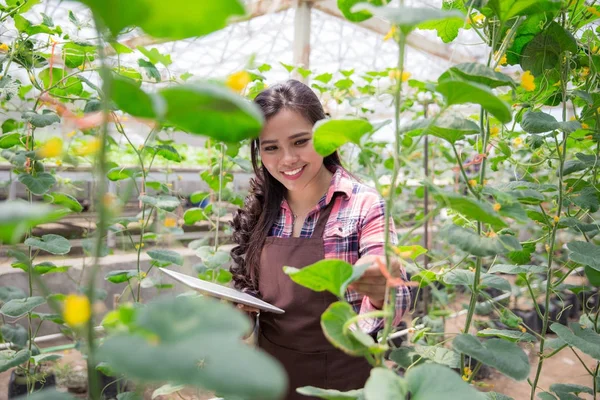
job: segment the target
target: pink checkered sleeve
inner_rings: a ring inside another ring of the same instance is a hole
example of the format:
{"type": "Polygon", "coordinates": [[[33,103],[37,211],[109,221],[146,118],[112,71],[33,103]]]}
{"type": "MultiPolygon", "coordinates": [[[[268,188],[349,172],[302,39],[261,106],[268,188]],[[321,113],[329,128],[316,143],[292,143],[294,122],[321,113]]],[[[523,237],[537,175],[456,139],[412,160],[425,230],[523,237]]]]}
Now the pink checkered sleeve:
{"type": "MultiPolygon", "coordinates": [[[[385,202],[380,198],[371,205],[365,217],[359,238],[359,254],[361,258],[367,255],[378,255],[385,256],[385,202]]],[[[398,326],[410,303],[410,292],[406,286],[396,287],[395,313],[393,321],[393,326],[398,326]]],[[[383,318],[366,318],[359,321],[360,330],[371,333],[380,330],[383,326],[384,322],[383,318]]],[[[353,305],[356,309],[360,301],[359,314],[365,314],[377,310],[366,296],[360,299],[356,295],[353,300],[353,305]]],[[[390,228],[390,243],[395,245],[398,241],[394,226],[393,220],[390,219],[389,230],[390,228]]],[[[402,269],[402,275],[405,280],[406,276],[404,269],[402,269]]]]}

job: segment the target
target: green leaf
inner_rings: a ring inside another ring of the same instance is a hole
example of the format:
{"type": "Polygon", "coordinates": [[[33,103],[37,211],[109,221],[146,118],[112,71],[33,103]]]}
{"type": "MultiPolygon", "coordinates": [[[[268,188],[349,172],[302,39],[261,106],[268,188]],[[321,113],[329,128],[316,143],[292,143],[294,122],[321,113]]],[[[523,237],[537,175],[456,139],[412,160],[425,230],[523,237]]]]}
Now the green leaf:
{"type": "MultiPolygon", "coordinates": [[[[71,267],[67,266],[56,266],[54,263],[47,261],[36,264],[33,268],[33,270],[36,274],[41,275],[52,273],[59,273],[67,271],[71,267]]],[[[23,269],[26,271],[29,269],[23,269]]]]}
{"type": "MultiPolygon", "coordinates": [[[[446,367],[434,364],[423,364],[410,369],[405,376],[411,396],[411,400],[431,400],[435,399],[454,400],[481,400],[482,394],[470,385],[463,381],[458,374],[446,367]]],[[[403,397],[394,397],[393,399],[405,398],[403,397]]],[[[379,400],[375,396],[372,400],[379,400]]]]}
{"type": "Polygon", "coordinates": [[[27,173],[23,173],[18,176],[18,180],[27,187],[32,194],[40,196],[47,192],[56,182],[54,176],[49,173],[43,172],[39,172],[35,176],[27,173]]]}
{"type": "Polygon", "coordinates": [[[13,299],[21,299],[26,297],[26,294],[20,288],[9,286],[0,286],[0,303],[4,303],[9,301],[13,299]]]}
{"type": "Polygon", "coordinates": [[[495,264],[489,269],[488,273],[492,274],[493,273],[516,274],[525,274],[532,273],[537,274],[546,273],[547,269],[545,266],[539,265],[521,265],[499,264],[495,264]]]}
{"type": "Polygon", "coordinates": [[[34,365],[38,365],[42,362],[49,362],[56,361],[62,358],[62,355],[58,354],[54,354],[44,353],[46,354],[41,354],[33,356],[30,358],[32,361],[34,365]]]}
{"type": "MultiPolygon", "coordinates": [[[[26,399],[29,400],[77,400],[77,398],[70,394],[66,392],[60,392],[56,390],[52,388],[38,391],[30,395],[27,395],[26,399]]],[[[21,397],[18,399],[21,400],[21,397]]]]}
{"type": "Polygon", "coordinates": [[[154,196],[144,195],[140,195],[139,200],[143,203],[169,212],[173,211],[180,206],[180,201],[177,197],[164,195],[154,196]]]}
{"type": "Polygon", "coordinates": [[[558,68],[561,58],[561,54],[567,51],[573,54],[577,54],[578,49],[576,40],[571,33],[565,30],[561,25],[556,22],[552,21],[544,31],[536,35],[522,50],[520,64],[524,71],[529,70],[535,76],[543,74],[545,70],[558,68]]]}
{"type": "Polygon", "coordinates": [[[142,46],[137,46],[137,49],[149,59],[151,63],[155,64],[160,63],[167,67],[172,64],[171,55],[169,54],[164,55],[159,52],[156,48],[147,49],[142,46]]]}
{"type": "MultiPolygon", "coordinates": [[[[437,36],[445,43],[449,43],[456,39],[460,30],[464,26],[464,22],[465,21],[453,18],[439,21],[430,21],[422,23],[417,26],[420,29],[435,29],[437,32],[437,36]]],[[[447,4],[449,2],[444,2],[443,5],[447,4]]]]}
{"type": "Polygon", "coordinates": [[[341,260],[333,259],[323,260],[300,269],[287,266],[283,266],[283,271],[296,283],[317,292],[321,292],[326,290],[340,298],[344,297],[347,287],[351,282],[359,278],[369,265],[355,266],[341,260]]]}
{"type": "Polygon", "coordinates": [[[184,223],[187,225],[192,225],[199,221],[207,220],[207,218],[201,208],[191,208],[186,210],[183,217],[184,219],[184,223]]]}
{"type": "Polygon", "coordinates": [[[447,105],[452,105],[472,103],[480,105],[491,114],[495,116],[501,123],[509,123],[512,119],[512,112],[510,107],[507,103],[500,99],[493,93],[489,87],[477,83],[461,80],[446,80],[441,82],[437,85],[436,90],[445,97],[447,105]]]}
{"type": "Polygon", "coordinates": [[[186,387],[182,385],[176,385],[166,384],[153,391],[152,396],[152,400],[159,396],[163,396],[171,394],[182,390],[186,387]]]}
{"type": "Polygon", "coordinates": [[[597,287],[600,287],[600,271],[594,269],[586,265],[584,269],[585,274],[588,279],[590,284],[597,287]]]}
{"type": "Polygon", "coordinates": [[[133,52],[134,51],[130,48],[120,43],[116,42],[111,42],[110,44],[117,54],[128,54],[133,52]]]}
{"type": "Polygon", "coordinates": [[[353,5],[354,6],[359,3],[365,3],[367,2],[376,6],[382,6],[382,0],[337,0],[337,6],[347,20],[355,23],[364,21],[370,19],[372,16],[372,14],[366,11],[352,12],[353,5]]]}
{"type": "MultiPolygon", "coordinates": [[[[96,236],[92,236],[82,240],[81,244],[84,251],[86,255],[91,256],[96,256],[97,240],[96,236]]],[[[101,247],[98,256],[103,257],[107,256],[110,252],[106,243],[106,241],[102,241],[101,247]]],[[[136,217],[133,221],[139,221],[136,217]]]]}
{"type": "Polygon", "coordinates": [[[160,96],[164,99],[167,109],[165,117],[168,122],[190,133],[203,135],[225,142],[237,142],[258,136],[262,127],[263,119],[262,113],[255,104],[249,102],[228,89],[214,84],[204,83],[195,83],[168,87],[160,91],[160,96]]]}
{"type": "Polygon", "coordinates": [[[513,342],[535,342],[536,338],[532,335],[528,333],[524,332],[510,330],[506,330],[490,329],[489,328],[477,332],[477,336],[482,337],[499,337],[506,340],[513,342]]]}
{"type": "Polygon", "coordinates": [[[586,393],[592,395],[594,394],[593,389],[589,387],[581,385],[575,384],[550,384],[550,390],[558,394],[565,393],[575,393],[577,394],[582,393],[586,393]]]}
{"type": "Polygon", "coordinates": [[[207,268],[214,269],[222,267],[223,265],[231,260],[230,254],[228,252],[220,251],[215,251],[212,246],[202,246],[196,249],[196,255],[200,258],[207,268]]]}
{"type": "Polygon", "coordinates": [[[442,347],[434,346],[427,346],[415,345],[415,352],[421,356],[430,360],[438,364],[444,365],[451,368],[460,368],[460,355],[453,351],[453,350],[442,347]]]}
{"type": "Polygon", "coordinates": [[[326,337],[332,345],[348,354],[358,356],[364,355],[368,352],[368,348],[358,340],[349,332],[345,333],[343,327],[346,322],[357,315],[349,303],[339,301],[331,304],[321,316],[321,326],[326,337]]]}
{"type": "Polygon", "coordinates": [[[565,326],[558,323],[553,323],[549,328],[558,335],[558,337],[570,346],[578,349],[597,360],[600,360],[600,336],[592,328],[583,328],[577,321],[569,324],[568,328],[565,326]]]}
{"type": "Polygon", "coordinates": [[[455,245],[465,252],[482,257],[508,253],[510,251],[521,250],[522,248],[517,238],[509,235],[499,235],[495,237],[484,237],[471,230],[454,225],[448,225],[442,229],[441,233],[451,245],[455,245]]]}
{"type": "Polygon", "coordinates": [[[405,398],[406,390],[405,384],[395,372],[386,368],[379,367],[371,369],[370,376],[365,385],[364,392],[364,398],[367,400],[393,400],[405,398]]]}
{"type": "Polygon", "coordinates": [[[136,177],[139,173],[139,170],[136,168],[130,168],[116,167],[109,170],[107,174],[107,178],[112,181],[117,181],[136,177]]]}
{"type": "Polygon", "coordinates": [[[183,267],[184,260],[182,255],[177,252],[172,250],[162,249],[156,249],[154,250],[150,250],[146,253],[154,260],[162,262],[167,262],[171,264],[175,264],[183,267]]]}
{"type": "Polygon", "coordinates": [[[164,193],[168,193],[169,192],[169,188],[168,187],[165,183],[154,181],[147,181],[146,184],[146,186],[157,191],[160,191],[164,193]]]}
{"type": "Polygon", "coordinates": [[[165,159],[176,162],[180,162],[183,160],[178,152],[174,147],[169,145],[162,144],[157,146],[156,147],[156,154],[164,158],[165,159]]]}
{"type": "Polygon", "coordinates": [[[22,114],[22,120],[30,122],[33,126],[38,127],[43,127],[51,125],[55,123],[60,122],[60,117],[55,113],[49,110],[43,110],[41,115],[34,111],[27,111],[22,114]]]}
{"type": "Polygon", "coordinates": [[[504,86],[510,86],[514,87],[515,83],[511,77],[479,63],[461,63],[450,68],[439,77],[437,81],[442,82],[448,80],[454,80],[461,79],[484,85],[488,87],[493,88],[504,86]]]}
{"type": "Polygon", "coordinates": [[[71,96],[80,96],[83,91],[83,85],[81,80],[76,76],[72,76],[63,69],[61,68],[46,68],[39,73],[38,76],[43,83],[45,89],[49,90],[50,94],[67,97],[71,96]]]}
{"type": "Polygon", "coordinates": [[[539,111],[527,111],[523,116],[521,123],[521,126],[525,132],[532,133],[542,133],[557,130],[563,131],[567,133],[571,133],[580,128],[581,124],[577,121],[559,122],[552,115],[539,111]]]}
{"type": "Polygon", "coordinates": [[[59,235],[53,234],[47,234],[43,235],[41,239],[36,237],[31,237],[25,240],[24,244],[50,253],[56,255],[63,255],[68,253],[71,249],[71,245],[69,241],[63,237],[59,235]]]}
{"type": "Polygon", "coordinates": [[[487,392],[486,394],[485,392],[486,400],[514,400],[513,398],[500,393],[492,392],[487,392]]]}
{"type": "Polygon", "coordinates": [[[460,334],[453,341],[453,346],[456,350],[498,370],[500,372],[516,380],[526,380],[530,371],[529,361],[527,356],[524,352],[517,344],[501,339],[490,339],[483,343],[470,334],[460,334]]]}
{"type": "Polygon", "coordinates": [[[426,119],[414,121],[400,128],[401,132],[409,132],[416,131],[420,132],[426,129],[426,133],[443,139],[453,144],[462,139],[467,135],[481,132],[480,131],[480,127],[473,121],[446,114],[436,119],[426,119]]]}
{"type": "Polygon", "coordinates": [[[321,82],[325,84],[328,84],[331,80],[333,78],[333,74],[329,73],[324,73],[314,77],[313,79],[321,82]]]}
{"type": "Polygon", "coordinates": [[[363,389],[353,390],[345,392],[341,392],[337,390],[329,389],[323,389],[311,386],[296,388],[296,392],[306,396],[310,396],[317,397],[322,399],[331,400],[364,400],[363,389]]]}
{"type": "Polygon", "coordinates": [[[126,282],[135,277],[139,277],[137,270],[117,270],[108,272],[105,276],[105,280],[109,281],[113,283],[121,283],[126,282]]]}
{"type": "Polygon", "coordinates": [[[80,212],[83,210],[83,206],[79,203],[77,199],[72,196],[68,194],[56,192],[52,192],[44,195],[44,200],[54,204],[66,207],[74,212],[80,212]]]}
{"type": "Polygon", "coordinates": [[[6,316],[15,318],[20,317],[26,314],[34,309],[40,305],[46,303],[46,300],[42,297],[38,296],[35,296],[22,299],[14,299],[7,302],[0,308],[0,313],[6,316]]]}
{"type": "Polygon", "coordinates": [[[131,115],[136,117],[152,119],[156,118],[162,114],[155,112],[155,103],[159,104],[159,100],[153,95],[148,94],[141,89],[136,81],[116,74],[113,76],[112,89],[112,99],[117,106],[123,111],[131,115]]]}
{"type": "Polygon", "coordinates": [[[31,353],[28,349],[23,349],[18,352],[11,350],[4,350],[0,351],[0,372],[5,372],[12,368],[22,364],[28,361],[31,353]]]}
{"type": "Polygon", "coordinates": [[[21,32],[25,33],[30,36],[32,36],[40,33],[51,34],[55,31],[51,29],[51,28],[45,25],[35,25],[31,22],[22,16],[18,14],[14,16],[15,27],[21,32]]]}
{"type": "Polygon", "coordinates": [[[316,123],[313,129],[314,134],[313,137],[314,146],[317,152],[323,156],[326,156],[332,153],[341,146],[349,142],[359,144],[362,137],[367,134],[373,131],[373,127],[369,121],[361,119],[339,119],[335,120],[323,120],[316,123]]]}
{"type": "MultiPolygon", "coordinates": [[[[469,270],[453,270],[446,273],[443,278],[445,283],[455,285],[465,285],[471,287],[473,286],[475,273],[469,270]]],[[[510,283],[504,278],[491,274],[481,273],[481,277],[480,284],[483,285],[505,291],[510,291],[511,289],[510,283]]]]}
{"type": "Polygon", "coordinates": [[[8,342],[12,343],[21,348],[26,347],[28,342],[29,334],[28,330],[20,324],[3,324],[0,328],[1,335],[5,343],[8,342]]]}
{"type": "Polygon", "coordinates": [[[250,323],[246,316],[229,305],[205,297],[189,296],[181,296],[154,300],[138,311],[134,324],[156,338],[150,342],[143,335],[123,334],[107,337],[99,349],[98,360],[108,363],[116,373],[125,374],[128,378],[149,382],[169,382],[174,385],[187,385],[213,391],[226,398],[258,398],[268,400],[279,399],[284,394],[286,386],[285,372],[279,364],[265,353],[249,346],[242,341],[242,336],[250,331],[250,323]],[[131,358],[131,349],[136,349],[136,356],[131,358]]]}
{"type": "Polygon", "coordinates": [[[65,59],[65,65],[70,68],[76,68],[84,64],[85,61],[93,61],[96,48],[91,45],[83,45],[76,43],[70,42],[63,45],[63,55],[65,59]]]}
{"type": "Polygon", "coordinates": [[[567,256],[573,261],[585,265],[587,265],[597,271],[600,271],[600,246],[590,243],[582,241],[573,241],[568,243],[567,244],[567,248],[572,252],[567,256]]]}
{"type": "Polygon", "coordinates": [[[7,149],[13,147],[13,146],[22,144],[21,139],[21,134],[19,133],[11,133],[9,134],[5,134],[1,136],[0,137],[0,148],[5,149],[7,149]]]}
{"type": "Polygon", "coordinates": [[[151,36],[157,38],[164,38],[176,40],[206,35],[225,27],[229,18],[235,15],[245,15],[244,6],[235,0],[226,0],[215,2],[208,0],[200,0],[190,3],[185,0],[174,0],[167,2],[159,0],[133,0],[125,2],[117,0],[104,1],[94,0],[79,0],[90,7],[95,15],[101,19],[115,37],[126,27],[138,26],[151,36]]]}
{"type": "Polygon", "coordinates": [[[361,3],[352,8],[352,12],[367,11],[399,27],[401,31],[406,34],[413,30],[420,24],[427,22],[438,22],[454,20],[463,23],[465,17],[461,12],[454,10],[449,11],[432,8],[395,7],[376,7],[365,3],[361,3]]]}
{"type": "Polygon", "coordinates": [[[160,73],[153,63],[150,62],[143,59],[138,59],[138,65],[146,71],[146,73],[150,79],[154,79],[156,83],[161,81],[161,75],[160,73]]]}
{"type": "Polygon", "coordinates": [[[443,203],[450,208],[470,219],[472,219],[489,224],[496,229],[503,228],[508,226],[493,208],[487,202],[483,202],[464,196],[438,190],[434,190],[432,194],[439,203],[443,203]]]}

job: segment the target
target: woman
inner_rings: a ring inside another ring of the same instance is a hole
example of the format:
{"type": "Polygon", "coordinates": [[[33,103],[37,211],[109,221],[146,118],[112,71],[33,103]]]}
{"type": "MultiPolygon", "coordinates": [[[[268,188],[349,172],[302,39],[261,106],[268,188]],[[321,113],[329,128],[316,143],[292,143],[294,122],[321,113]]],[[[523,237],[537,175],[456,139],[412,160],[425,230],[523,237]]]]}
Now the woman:
{"type": "MultiPolygon", "coordinates": [[[[290,384],[286,399],[308,399],[296,393],[295,389],[304,385],[345,391],[363,387],[371,368],[365,359],[347,355],[333,347],[324,336],[320,324],[320,316],[337,297],[327,292],[314,292],[294,283],[282,270],[283,265],[301,268],[324,259],[341,259],[352,264],[372,263],[361,279],[353,283],[345,297],[361,315],[383,308],[386,281],[375,261],[385,255],[384,242],[384,202],[376,191],[356,181],[342,166],[337,152],[324,158],[315,151],[312,141],[313,124],[326,117],[318,98],[309,87],[294,79],[262,91],[254,100],[264,113],[266,122],[260,135],[251,145],[252,161],[256,177],[251,182],[250,193],[243,208],[238,211],[233,222],[233,237],[238,246],[232,250],[234,283],[236,287],[285,310],[285,314],[260,313],[258,345],[280,361],[288,373],[290,384]]],[[[394,324],[398,325],[409,302],[409,293],[406,287],[398,287],[394,324]]],[[[373,335],[383,326],[381,318],[365,318],[360,321],[361,329],[373,335]]],[[[394,262],[393,269],[404,276],[399,263],[394,262]]],[[[240,305],[241,310],[257,312],[249,307],[240,305]]],[[[390,223],[392,241],[397,239],[390,223]]]]}

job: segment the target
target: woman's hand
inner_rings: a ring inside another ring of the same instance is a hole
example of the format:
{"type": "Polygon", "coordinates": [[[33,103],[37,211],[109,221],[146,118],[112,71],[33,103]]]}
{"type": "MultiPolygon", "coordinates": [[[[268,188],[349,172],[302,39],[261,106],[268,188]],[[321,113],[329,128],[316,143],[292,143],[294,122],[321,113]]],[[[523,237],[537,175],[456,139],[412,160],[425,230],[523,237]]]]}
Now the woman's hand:
{"type": "Polygon", "coordinates": [[[237,308],[245,312],[252,313],[259,313],[259,309],[257,308],[238,303],[236,306],[237,308]]]}
{"type": "MultiPolygon", "coordinates": [[[[368,255],[359,259],[354,265],[359,265],[369,263],[370,265],[359,279],[350,284],[348,288],[352,289],[361,294],[368,297],[372,305],[379,309],[383,308],[387,285],[387,279],[381,271],[380,264],[385,264],[385,257],[379,256],[368,255]]],[[[391,266],[391,277],[401,277],[401,264],[397,258],[390,258],[391,266]]]]}

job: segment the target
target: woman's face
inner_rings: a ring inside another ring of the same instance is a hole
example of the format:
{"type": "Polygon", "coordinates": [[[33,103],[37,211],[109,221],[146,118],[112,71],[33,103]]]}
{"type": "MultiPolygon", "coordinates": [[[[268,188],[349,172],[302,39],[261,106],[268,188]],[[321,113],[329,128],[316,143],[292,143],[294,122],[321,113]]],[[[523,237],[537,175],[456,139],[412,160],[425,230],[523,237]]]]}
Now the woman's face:
{"type": "Polygon", "coordinates": [[[313,146],[312,135],[313,124],[299,113],[285,109],[283,109],[269,119],[265,124],[259,138],[259,147],[262,163],[271,175],[280,182],[290,191],[301,191],[315,181],[323,165],[323,158],[315,150],[313,146]]]}

